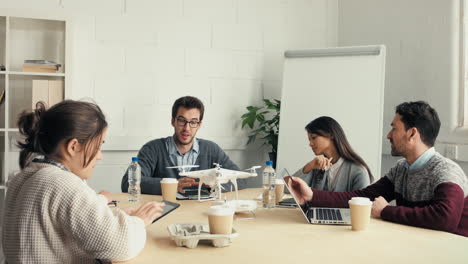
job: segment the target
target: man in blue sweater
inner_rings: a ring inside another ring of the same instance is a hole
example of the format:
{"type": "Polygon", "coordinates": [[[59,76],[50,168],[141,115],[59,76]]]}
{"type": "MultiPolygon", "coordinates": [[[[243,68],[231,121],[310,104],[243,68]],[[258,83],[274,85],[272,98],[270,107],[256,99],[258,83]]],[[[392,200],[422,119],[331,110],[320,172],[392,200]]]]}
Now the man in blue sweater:
{"type": "MultiPolygon", "coordinates": [[[[162,178],[174,178],[178,179],[178,192],[185,193],[184,188],[197,187],[198,183],[193,178],[185,177],[180,177],[178,169],[168,169],[167,167],[173,166],[192,165],[200,166],[191,170],[202,170],[209,169],[214,167],[213,163],[219,163],[224,169],[239,170],[239,168],[217,144],[212,141],[196,138],[196,134],[201,127],[204,114],[204,105],[199,99],[191,96],[185,96],[176,100],[172,108],[172,118],[171,123],[174,128],[174,135],[169,137],[152,140],[144,145],[139,151],[138,156],[142,174],[141,185],[141,193],[161,195],[161,187],[160,182],[162,178]]],[[[126,172],[122,179],[121,187],[123,192],[127,192],[128,188],[128,176],[126,172]]],[[[238,185],[239,189],[245,188],[246,183],[245,180],[238,180],[238,185]]]]}

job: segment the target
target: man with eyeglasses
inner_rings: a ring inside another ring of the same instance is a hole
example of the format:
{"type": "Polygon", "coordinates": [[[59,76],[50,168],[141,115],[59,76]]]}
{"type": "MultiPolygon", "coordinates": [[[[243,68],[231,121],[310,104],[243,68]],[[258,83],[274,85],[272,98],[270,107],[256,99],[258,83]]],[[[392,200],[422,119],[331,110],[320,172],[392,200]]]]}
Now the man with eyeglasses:
{"type": "MultiPolygon", "coordinates": [[[[162,178],[174,178],[178,179],[178,191],[183,194],[188,189],[193,189],[198,188],[198,184],[194,178],[186,177],[180,177],[178,169],[168,169],[167,167],[187,165],[196,165],[200,166],[191,170],[200,170],[209,169],[214,167],[213,163],[218,163],[224,168],[234,170],[240,170],[238,166],[230,160],[227,154],[214,142],[207,140],[196,138],[196,134],[201,127],[204,114],[204,105],[199,99],[191,96],[186,96],[178,99],[174,102],[172,109],[172,116],[171,123],[174,128],[174,135],[169,137],[152,140],[144,145],[139,151],[138,156],[142,174],[141,185],[141,192],[145,194],[150,194],[161,195],[161,187],[160,182],[162,178]]],[[[123,192],[127,192],[128,188],[128,176],[126,172],[122,180],[121,187],[123,192]]],[[[238,180],[238,185],[239,189],[245,188],[246,183],[245,180],[238,180]]]]}

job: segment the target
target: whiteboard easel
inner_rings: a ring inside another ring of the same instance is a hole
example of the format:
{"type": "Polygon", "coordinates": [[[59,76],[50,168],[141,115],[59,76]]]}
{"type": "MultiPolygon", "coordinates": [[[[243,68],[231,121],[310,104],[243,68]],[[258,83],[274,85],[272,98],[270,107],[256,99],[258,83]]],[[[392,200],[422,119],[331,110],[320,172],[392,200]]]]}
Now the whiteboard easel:
{"type": "Polygon", "coordinates": [[[385,46],[363,46],[361,47],[346,47],[289,51],[285,52],[278,151],[277,164],[277,172],[281,173],[284,167],[292,174],[314,158],[314,154],[310,148],[305,127],[311,120],[321,116],[329,116],[338,121],[343,128],[352,147],[367,163],[376,180],[380,177],[384,94],[385,68],[385,46]]]}

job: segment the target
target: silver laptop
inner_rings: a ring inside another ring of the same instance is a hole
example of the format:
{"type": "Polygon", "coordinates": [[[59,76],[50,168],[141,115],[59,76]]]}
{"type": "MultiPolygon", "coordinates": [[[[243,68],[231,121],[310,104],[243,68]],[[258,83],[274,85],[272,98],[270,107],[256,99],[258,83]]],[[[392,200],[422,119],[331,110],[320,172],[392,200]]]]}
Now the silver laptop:
{"type": "Polygon", "coordinates": [[[292,193],[290,188],[287,183],[284,177],[291,177],[287,169],[283,169],[282,173],[282,177],[289,192],[292,195],[295,202],[301,210],[308,223],[313,224],[323,224],[346,225],[351,225],[350,209],[342,208],[326,208],[316,207],[304,208],[300,206],[296,198],[292,193]]]}

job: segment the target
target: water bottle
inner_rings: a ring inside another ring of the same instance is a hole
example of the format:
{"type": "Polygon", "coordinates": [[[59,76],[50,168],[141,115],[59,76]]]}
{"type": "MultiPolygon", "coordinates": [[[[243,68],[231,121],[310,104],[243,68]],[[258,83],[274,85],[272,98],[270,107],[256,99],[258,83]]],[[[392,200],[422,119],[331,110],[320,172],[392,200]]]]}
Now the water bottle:
{"type": "Polygon", "coordinates": [[[275,186],[276,174],[274,168],[271,166],[273,165],[272,161],[266,161],[266,166],[264,170],[263,171],[263,208],[274,208],[275,206],[275,186]]]}
{"type": "Polygon", "coordinates": [[[141,191],[140,187],[141,177],[141,168],[138,163],[138,157],[132,157],[132,161],[129,166],[127,170],[128,180],[129,185],[128,190],[129,198],[129,202],[138,202],[140,198],[141,191]]]}

